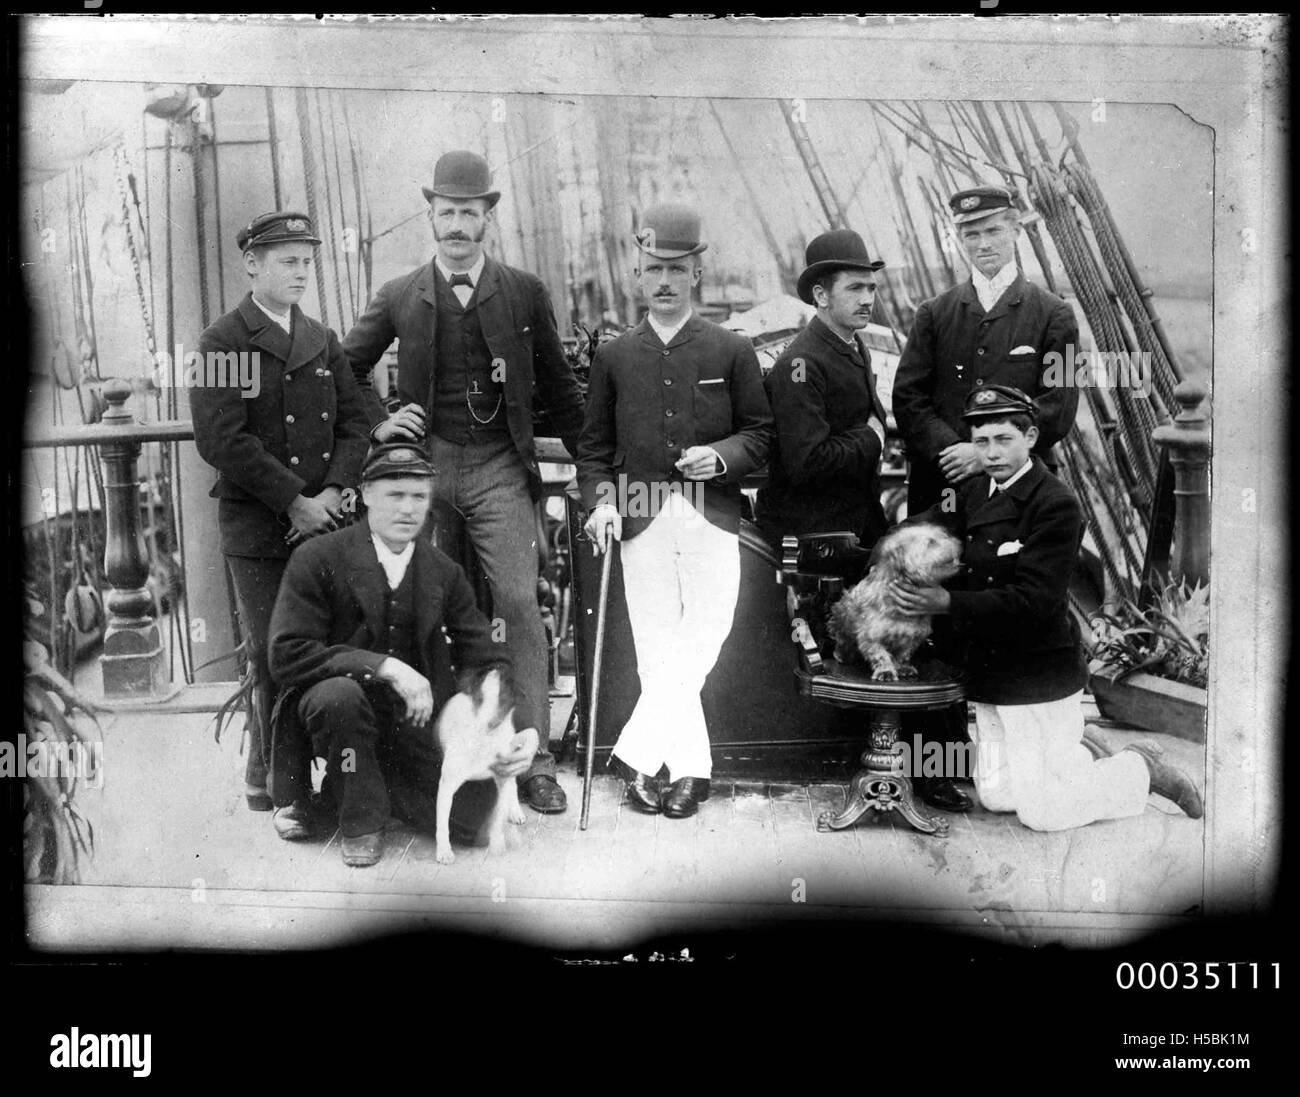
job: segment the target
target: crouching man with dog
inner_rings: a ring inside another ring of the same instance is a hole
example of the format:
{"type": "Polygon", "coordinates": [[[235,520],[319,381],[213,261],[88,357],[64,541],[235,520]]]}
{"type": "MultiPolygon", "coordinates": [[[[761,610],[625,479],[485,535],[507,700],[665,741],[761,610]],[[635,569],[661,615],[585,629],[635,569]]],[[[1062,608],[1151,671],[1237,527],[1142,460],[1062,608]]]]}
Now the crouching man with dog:
{"type": "MultiPolygon", "coordinates": [[[[473,590],[460,566],[419,536],[430,506],[433,471],[418,448],[403,443],[376,447],[362,470],[362,498],[368,510],[364,521],[309,541],[290,559],[270,623],[270,672],[281,690],[273,720],[272,791],[281,838],[305,839],[336,810],[344,864],[367,867],[382,856],[384,828],[393,814],[418,829],[437,833],[440,854],[449,836],[438,827],[437,794],[444,756],[434,736],[433,716],[454,690],[453,670],[482,706],[485,690],[478,680],[486,671],[493,685],[510,665],[503,645],[493,641],[490,624],[476,606],[473,590]],[[320,805],[312,804],[310,788],[294,777],[305,770],[297,756],[306,745],[328,761],[320,805]]],[[[538,745],[535,727],[503,737],[487,771],[461,785],[451,808],[450,833],[469,840],[493,814],[501,783],[527,770],[538,745]]],[[[509,713],[486,714],[484,726],[500,724],[509,713]]]]}
{"type": "Polygon", "coordinates": [[[1099,820],[1141,815],[1151,791],[1173,801],[1194,819],[1202,814],[1201,796],[1188,776],[1163,761],[1157,745],[1134,744],[1113,756],[1095,759],[1083,742],[1084,720],[1081,704],[1086,668],[1078,626],[1068,609],[1068,585],[1085,527],[1078,501],[1032,452],[1038,439],[1037,410],[1031,397],[1011,386],[984,385],[969,393],[964,414],[983,472],[960,486],[955,511],[938,504],[909,521],[943,524],[963,542],[967,575],[961,590],[896,581],[892,595],[902,611],[915,616],[948,614],[955,637],[966,647],[967,695],[975,706],[976,790],[986,811],[1015,812],[1023,825],[1034,830],[1063,830],[1099,820]]]}

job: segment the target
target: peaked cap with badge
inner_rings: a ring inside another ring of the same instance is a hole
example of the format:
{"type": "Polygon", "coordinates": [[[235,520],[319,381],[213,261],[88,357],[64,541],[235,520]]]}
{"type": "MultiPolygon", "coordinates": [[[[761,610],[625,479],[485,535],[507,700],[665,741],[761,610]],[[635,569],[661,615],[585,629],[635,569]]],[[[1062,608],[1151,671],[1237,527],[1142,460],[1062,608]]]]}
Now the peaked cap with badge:
{"type": "Polygon", "coordinates": [[[1013,414],[1024,415],[1037,422],[1038,410],[1032,399],[1017,387],[1005,385],[988,385],[973,390],[968,396],[962,418],[968,421],[997,416],[1005,416],[1013,414]]]}
{"type": "Polygon", "coordinates": [[[953,223],[960,225],[980,220],[1009,209],[1015,209],[1014,197],[1007,188],[999,186],[981,186],[957,192],[949,200],[953,223]]]}
{"type": "Polygon", "coordinates": [[[256,216],[236,234],[236,243],[241,252],[251,248],[275,244],[294,243],[306,243],[319,246],[322,241],[315,233],[311,220],[307,215],[294,211],[277,211],[256,216]]]}

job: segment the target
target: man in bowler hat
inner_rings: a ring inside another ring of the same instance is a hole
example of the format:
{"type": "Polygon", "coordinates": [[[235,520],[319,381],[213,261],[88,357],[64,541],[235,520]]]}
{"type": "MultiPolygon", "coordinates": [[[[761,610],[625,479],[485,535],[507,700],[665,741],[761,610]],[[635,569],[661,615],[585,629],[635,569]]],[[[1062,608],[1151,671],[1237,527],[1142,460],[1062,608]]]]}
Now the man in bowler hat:
{"type": "MultiPolygon", "coordinates": [[[[367,513],[361,521],[308,543],[290,560],[271,623],[270,666],[282,691],[277,710],[273,783],[279,811],[301,824],[304,838],[315,828],[320,805],[336,814],[344,863],[357,868],[372,865],[382,857],[385,825],[394,814],[417,829],[434,833],[441,754],[434,732],[434,719],[454,688],[451,671],[465,679],[493,667],[509,672],[503,646],[495,642],[462,568],[420,535],[431,500],[433,470],[417,446],[399,443],[376,447],[365,464],[361,490],[367,513]],[[311,804],[311,785],[280,774],[301,774],[310,755],[325,757],[327,765],[321,805],[311,804]]],[[[458,839],[470,840],[496,801],[494,780],[466,782],[453,800],[452,828],[458,839]]],[[[516,776],[529,768],[536,751],[536,729],[524,726],[491,766],[501,776],[516,776]]]]}
{"type": "Polygon", "coordinates": [[[583,421],[582,397],[562,347],[550,298],[539,278],[486,257],[483,246],[499,197],[485,159],[469,151],[452,151],[437,160],[432,186],[422,187],[436,244],[433,261],[383,285],[342,343],[367,400],[375,442],[409,441],[421,444],[435,474],[431,518],[435,543],[454,556],[463,535],[468,537],[483,568],[514,668],[518,705],[539,730],[539,750],[533,766],[520,779],[520,798],[536,811],[550,813],[565,811],[566,797],[555,779],[555,761],[549,750],[548,651],[537,599],[536,503],[542,486],[533,437],[534,393],[538,393],[560,437],[572,454],[583,421]],[[395,337],[398,341],[397,409],[386,417],[370,384],[371,370],[395,337]]]}
{"type": "Polygon", "coordinates": [[[946,615],[965,653],[968,698],[975,707],[975,786],[985,810],[1016,813],[1021,824],[1033,830],[1060,830],[1143,813],[1151,791],[1173,801],[1194,819],[1202,814],[1201,796],[1189,777],[1163,760],[1158,746],[1136,742],[1112,757],[1094,758],[1083,742],[1082,692],[1087,674],[1078,625],[1068,608],[1068,584],[1085,527],[1079,504],[1068,488],[1048,471],[1033,450],[1039,439],[1037,403],[1016,387],[993,384],[978,387],[967,396],[963,417],[983,471],[961,483],[954,506],[938,503],[913,519],[946,525],[963,543],[966,572],[947,589],[897,581],[893,595],[902,612],[915,615],[946,615]]]}
{"type": "Polygon", "coordinates": [[[614,748],[612,761],[624,779],[633,809],[680,818],[694,814],[709,794],[712,755],[699,693],[731,629],[740,582],[739,530],[743,501],[739,481],[766,461],[771,442],[772,419],[752,343],[694,314],[691,302],[701,271],[700,217],[689,208],[668,203],[646,210],[636,241],[639,255],[635,278],[649,308],[638,326],[598,348],[592,367],[586,418],[578,448],[578,480],[589,517],[585,527],[598,552],[611,551],[610,537],[620,540],[625,593],[641,685],[640,697],[614,748]],[[667,786],[660,786],[660,771],[667,769],[667,786]]]}
{"type": "MultiPolygon", "coordinates": [[[[335,334],[299,308],[319,240],[307,215],[289,210],[255,216],[235,237],[251,287],[241,302],[201,333],[199,347],[205,367],[189,395],[197,451],[219,474],[210,494],[217,499],[221,547],[232,578],[253,691],[249,714],[249,751],[245,777],[247,803],[255,810],[272,810],[272,800],[266,784],[272,694],[266,655],[268,623],[286,564],[296,544],[335,528],[342,520],[343,491],[356,485],[367,447],[368,421],[364,401],[335,334]],[[232,382],[230,364],[250,355],[258,387],[240,388],[232,382]]],[[[276,817],[277,830],[294,825],[276,817]]]]}
{"type": "Polygon", "coordinates": [[[796,286],[799,297],[818,312],[784,350],[764,380],[776,428],[767,484],[757,492],[757,522],[779,555],[783,536],[846,531],[857,535],[862,548],[869,551],[886,527],[877,472],[884,444],[886,414],[878,396],[869,351],[856,334],[870,322],[877,286],[875,274],[886,264],[870,257],[859,233],[846,229],[824,233],[808,243],[805,266],[796,286]]]}

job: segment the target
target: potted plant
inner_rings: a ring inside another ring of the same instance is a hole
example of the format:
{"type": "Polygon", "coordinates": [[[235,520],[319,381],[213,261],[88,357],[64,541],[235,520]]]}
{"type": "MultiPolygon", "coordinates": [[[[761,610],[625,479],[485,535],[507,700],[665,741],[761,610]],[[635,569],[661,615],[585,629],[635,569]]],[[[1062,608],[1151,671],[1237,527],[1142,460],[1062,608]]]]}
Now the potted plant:
{"type": "Polygon", "coordinates": [[[97,743],[79,724],[85,718],[100,732],[95,706],[79,694],[73,685],[51,664],[48,648],[36,638],[34,625],[44,614],[44,608],[28,589],[23,648],[24,674],[22,691],[24,719],[20,761],[24,778],[24,877],[27,882],[61,884],[78,883],[81,854],[93,855],[94,829],[74,804],[80,776],[90,781],[98,778],[99,754],[91,747],[97,743]]]}
{"type": "Polygon", "coordinates": [[[1145,609],[1126,597],[1114,608],[1103,607],[1092,619],[1089,685],[1102,716],[1150,730],[1204,742],[1207,699],[1209,620],[1209,587],[1199,583],[1191,588],[1182,580],[1175,580],[1154,591],[1152,601],[1145,609]]]}

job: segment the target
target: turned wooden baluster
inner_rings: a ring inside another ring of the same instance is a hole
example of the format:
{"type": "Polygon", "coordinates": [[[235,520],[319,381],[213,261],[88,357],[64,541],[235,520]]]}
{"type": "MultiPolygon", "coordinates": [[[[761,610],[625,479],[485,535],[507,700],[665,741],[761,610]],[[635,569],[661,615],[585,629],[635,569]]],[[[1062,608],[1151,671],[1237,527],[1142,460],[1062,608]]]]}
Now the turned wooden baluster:
{"type": "MultiPolygon", "coordinates": [[[[105,601],[108,617],[102,660],[105,699],[146,699],[163,696],[170,687],[158,623],[153,615],[154,601],[147,587],[149,565],[145,540],[140,528],[137,465],[141,443],[128,435],[119,442],[101,443],[100,453],[104,476],[106,524],[105,574],[112,588],[105,601]]],[[[137,425],[126,404],[132,390],[128,382],[119,379],[107,382],[102,392],[109,405],[102,418],[102,425],[129,429],[137,425]]]]}
{"type": "Polygon", "coordinates": [[[1195,381],[1182,381],[1174,388],[1174,396],[1180,408],[1172,423],[1157,427],[1152,436],[1158,445],[1166,447],[1174,473],[1175,523],[1170,574],[1173,579],[1185,579],[1189,584],[1208,583],[1210,571],[1210,546],[1209,465],[1211,438],[1208,412],[1203,405],[1208,391],[1202,383],[1195,381]]]}

